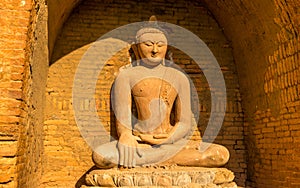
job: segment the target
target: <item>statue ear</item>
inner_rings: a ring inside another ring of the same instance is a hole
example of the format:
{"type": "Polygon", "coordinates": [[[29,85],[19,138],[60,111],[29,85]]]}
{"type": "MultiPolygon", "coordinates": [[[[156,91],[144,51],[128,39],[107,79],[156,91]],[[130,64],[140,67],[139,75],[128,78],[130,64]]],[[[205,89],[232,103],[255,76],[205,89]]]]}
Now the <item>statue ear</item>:
{"type": "Polygon", "coordinates": [[[129,52],[131,59],[131,63],[134,65],[136,65],[140,62],[137,62],[141,59],[138,51],[138,47],[137,44],[133,43],[132,45],[131,43],[131,49],[130,47],[129,52]]]}
{"type": "Polygon", "coordinates": [[[170,66],[174,63],[173,60],[173,53],[171,49],[168,48],[170,47],[168,47],[165,58],[167,61],[166,66],[170,66]]]}

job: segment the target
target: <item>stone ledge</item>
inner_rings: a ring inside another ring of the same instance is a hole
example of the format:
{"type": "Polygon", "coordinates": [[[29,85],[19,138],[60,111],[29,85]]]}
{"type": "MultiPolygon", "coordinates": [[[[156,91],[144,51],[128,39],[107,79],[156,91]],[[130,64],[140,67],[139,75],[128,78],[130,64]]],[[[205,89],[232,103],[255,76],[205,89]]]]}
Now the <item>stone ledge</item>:
{"type": "Polygon", "coordinates": [[[82,188],[93,187],[146,187],[180,187],[215,188],[237,188],[236,182],[233,182],[234,176],[233,172],[225,168],[214,168],[192,167],[180,167],[176,166],[168,169],[162,168],[140,168],[142,167],[126,170],[111,169],[107,170],[94,170],[86,175],[86,186],[82,186],[82,188]]]}

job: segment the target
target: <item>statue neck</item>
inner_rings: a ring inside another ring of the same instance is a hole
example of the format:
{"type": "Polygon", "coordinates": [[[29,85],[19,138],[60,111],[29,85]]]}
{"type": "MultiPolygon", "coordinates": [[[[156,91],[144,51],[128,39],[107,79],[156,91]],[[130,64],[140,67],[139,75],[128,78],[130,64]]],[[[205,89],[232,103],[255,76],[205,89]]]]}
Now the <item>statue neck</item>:
{"type": "Polygon", "coordinates": [[[155,65],[151,65],[146,63],[142,60],[140,60],[140,65],[150,69],[157,69],[161,67],[162,66],[163,66],[161,61],[160,63],[155,65]]]}

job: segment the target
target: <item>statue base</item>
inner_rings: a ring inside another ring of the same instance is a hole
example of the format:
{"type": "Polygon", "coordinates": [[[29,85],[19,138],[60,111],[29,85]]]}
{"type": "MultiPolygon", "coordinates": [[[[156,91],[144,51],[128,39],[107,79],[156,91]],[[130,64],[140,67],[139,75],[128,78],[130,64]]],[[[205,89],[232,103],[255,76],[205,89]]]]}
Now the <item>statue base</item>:
{"type": "Polygon", "coordinates": [[[214,168],[192,167],[183,167],[175,166],[173,167],[136,167],[138,168],[119,170],[121,169],[95,170],[91,171],[90,173],[86,175],[86,185],[84,185],[80,188],[97,187],[184,187],[207,188],[238,188],[234,180],[234,176],[233,172],[225,168],[214,168]]]}

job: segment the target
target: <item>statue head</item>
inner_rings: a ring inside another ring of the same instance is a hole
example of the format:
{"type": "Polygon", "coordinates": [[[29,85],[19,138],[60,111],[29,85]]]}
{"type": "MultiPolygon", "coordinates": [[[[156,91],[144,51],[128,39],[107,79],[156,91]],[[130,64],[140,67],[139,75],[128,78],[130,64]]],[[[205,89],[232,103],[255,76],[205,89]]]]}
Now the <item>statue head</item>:
{"type": "Polygon", "coordinates": [[[136,35],[136,41],[137,49],[139,56],[140,60],[141,58],[143,62],[144,63],[150,66],[155,66],[163,62],[166,54],[167,52],[167,47],[168,43],[165,31],[157,25],[157,24],[155,16],[152,16],[148,24],[137,32],[136,35]]]}

